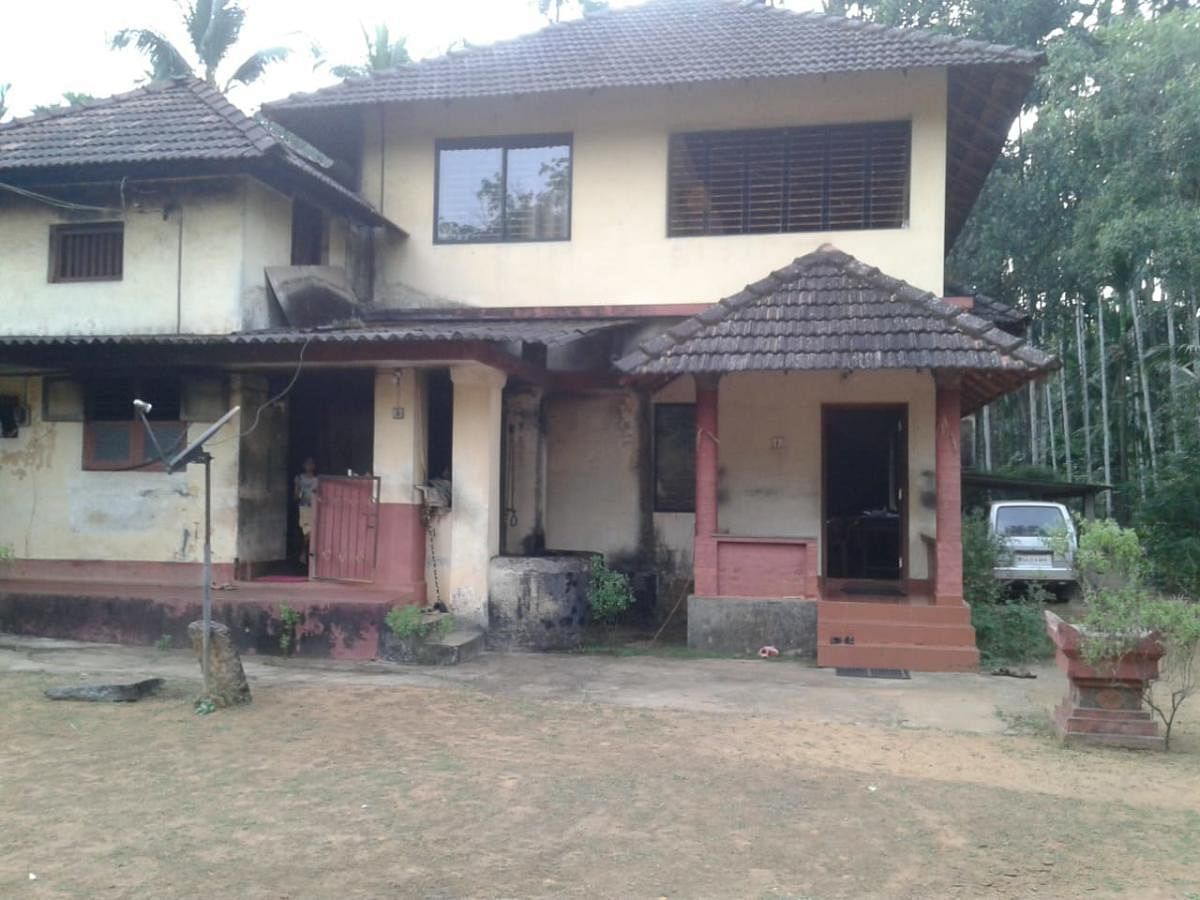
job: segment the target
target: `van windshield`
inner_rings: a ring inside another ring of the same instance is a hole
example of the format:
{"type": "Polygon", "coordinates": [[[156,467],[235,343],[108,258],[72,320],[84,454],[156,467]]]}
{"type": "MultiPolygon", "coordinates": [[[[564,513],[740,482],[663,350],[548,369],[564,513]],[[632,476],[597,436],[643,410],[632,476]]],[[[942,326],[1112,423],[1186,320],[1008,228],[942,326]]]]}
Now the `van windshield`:
{"type": "Polygon", "coordinates": [[[1050,537],[1056,532],[1066,528],[1066,522],[1060,509],[1052,507],[1024,506],[1009,506],[998,508],[996,516],[996,533],[1004,537],[1050,537]]]}

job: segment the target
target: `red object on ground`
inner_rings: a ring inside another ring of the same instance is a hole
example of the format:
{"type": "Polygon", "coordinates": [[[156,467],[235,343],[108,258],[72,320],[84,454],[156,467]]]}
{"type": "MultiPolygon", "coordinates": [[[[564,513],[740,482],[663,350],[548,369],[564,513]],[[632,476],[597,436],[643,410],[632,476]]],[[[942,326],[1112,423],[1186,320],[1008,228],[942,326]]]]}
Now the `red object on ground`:
{"type": "Polygon", "coordinates": [[[1055,709],[1055,723],[1060,736],[1066,743],[1158,750],[1165,750],[1165,742],[1151,713],[1143,707],[1143,693],[1148,684],[1158,677],[1158,662],[1165,651],[1158,639],[1150,634],[1117,661],[1097,667],[1090,666],[1082,657],[1082,637],[1078,629],[1047,609],[1045,616],[1047,632],[1056,647],[1056,662],[1069,678],[1070,691],[1055,709]]]}

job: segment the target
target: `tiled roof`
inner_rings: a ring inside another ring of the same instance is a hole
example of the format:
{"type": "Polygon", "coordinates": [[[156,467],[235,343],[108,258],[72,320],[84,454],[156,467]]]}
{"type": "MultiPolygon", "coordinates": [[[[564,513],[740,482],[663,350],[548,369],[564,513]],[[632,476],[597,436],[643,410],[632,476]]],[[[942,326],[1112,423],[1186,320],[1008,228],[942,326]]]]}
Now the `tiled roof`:
{"type": "Polygon", "coordinates": [[[790,11],[737,0],[650,0],[643,5],[606,11],[549,27],[512,40],[453,52],[266,105],[268,113],[305,108],[542,93],[615,87],[646,86],[920,68],[1037,64],[1041,54],[1013,48],[912,30],[885,27],[836,16],[790,11]]]}
{"type": "Polygon", "coordinates": [[[75,107],[66,107],[0,125],[0,179],[18,173],[26,177],[53,169],[147,165],[169,163],[250,163],[265,161],[336,196],[338,200],[377,219],[382,219],[370,205],[229,102],[221,93],[196,78],[177,78],[75,107]]]}
{"type": "Polygon", "coordinates": [[[638,349],[617,362],[617,368],[629,373],[670,375],[760,371],[900,369],[948,369],[1020,374],[1025,377],[1057,368],[1059,361],[968,311],[915,288],[827,245],[643,343],[638,349]]]}

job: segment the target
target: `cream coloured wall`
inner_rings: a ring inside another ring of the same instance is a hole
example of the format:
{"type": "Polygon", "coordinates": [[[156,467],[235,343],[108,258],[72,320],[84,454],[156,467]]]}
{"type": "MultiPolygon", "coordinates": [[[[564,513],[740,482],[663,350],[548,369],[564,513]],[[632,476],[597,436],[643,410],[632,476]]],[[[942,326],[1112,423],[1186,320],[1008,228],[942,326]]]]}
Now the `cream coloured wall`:
{"type": "Polygon", "coordinates": [[[388,115],[382,135],[376,112],[365,115],[363,194],[411,234],[392,243],[382,252],[380,301],[399,304],[446,302],[508,306],[688,302],[715,301],[828,241],[895,276],[937,293],[942,292],[946,122],[946,76],[942,69],[756,83],[611,91],[558,97],[506,98],[406,107],[388,115]],[[666,237],[667,162],[668,136],[675,131],[907,119],[913,122],[910,222],[907,228],[890,230],[680,238],[666,237]],[[434,141],[439,138],[570,131],[574,135],[571,241],[512,244],[438,245],[432,241],[434,202],[434,141]]]}
{"type": "Polygon", "coordinates": [[[152,200],[130,205],[125,214],[70,213],[0,194],[0,263],[5,277],[0,283],[0,334],[219,333],[268,325],[264,266],[290,263],[290,199],[249,178],[182,181],[165,188],[158,186],[152,200]],[[50,225],[116,219],[125,221],[123,279],[116,281],[53,283],[48,282],[50,225]]]}
{"type": "Polygon", "coordinates": [[[373,464],[373,474],[380,477],[380,501],[384,503],[413,503],[421,500],[413,486],[426,480],[426,457],[427,445],[424,376],[419,369],[398,367],[394,369],[382,368],[376,371],[373,464]],[[401,418],[396,418],[395,410],[401,410],[401,418]]]}
{"type": "Polygon", "coordinates": [[[887,403],[908,405],[908,538],[907,557],[909,578],[928,578],[926,554],[921,534],[936,535],[934,491],[934,381],[927,372],[886,372],[761,374],[728,375],[721,379],[719,391],[719,434],[720,440],[719,531],[736,535],[813,537],[822,540],[821,501],[822,464],[821,407],[825,404],[887,403]],[[772,449],[772,438],[782,438],[782,449],[772,449]]]}
{"type": "MultiPolygon", "coordinates": [[[[83,423],[41,421],[41,378],[0,377],[0,393],[27,397],[33,421],[14,439],[0,440],[0,544],[11,547],[16,557],[28,559],[202,562],[203,532],[203,467],[194,466],[172,476],[162,472],[105,472],[81,470],[83,423]]],[[[221,445],[215,442],[233,437],[236,426],[227,424],[211,445],[215,457],[212,465],[213,557],[216,563],[232,563],[236,552],[238,447],[232,439],[221,445]]],[[[193,438],[211,423],[192,423],[188,433],[193,438]]]]}

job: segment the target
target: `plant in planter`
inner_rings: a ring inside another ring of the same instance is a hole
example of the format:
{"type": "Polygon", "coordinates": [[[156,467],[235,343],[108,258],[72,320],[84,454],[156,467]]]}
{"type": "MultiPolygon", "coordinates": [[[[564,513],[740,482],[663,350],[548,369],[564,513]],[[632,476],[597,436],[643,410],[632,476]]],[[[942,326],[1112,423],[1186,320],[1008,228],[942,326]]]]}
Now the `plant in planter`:
{"type": "Polygon", "coordinates": [[[1185,599],[1162,597],[1145,584],[1148,569],[1137,534],[1110,521],[1088,523],[1081,534],[1077,561],[1089,613],[1079,625],[1071,626],[1052,613],[1046,612],[1047,630],[1056,646],[1059,663],[1071,680],[1071,692],[1055,713],[1062,737],[1075,742],[1167,750],[1179,708],[1200,689],[1200,673],[1194,660],[1200,644],[1200,604],[1185,599]],[[1155,717],[1163,724],[1164,733],[1159,735],[1155,717]]]}
{"type": "Polygon", "coordinates": [[[613,643],[616,623],[620,616],[632,605],[634,598],[627,576],[610,568],[600,554],[592,556],[591,584],[588,596],[590,614],[593,620],[604,625],[607,630],[610,645],[613,643]]]}
{"type": "Polygon", "coordinates": [[[381,656],[392,661],[413,664],[437,664],[439,659],[433,646],[456,628],[453,615],[409,605],[390,608],[384,619],[387,631],[382,637],[381,656]]]}

